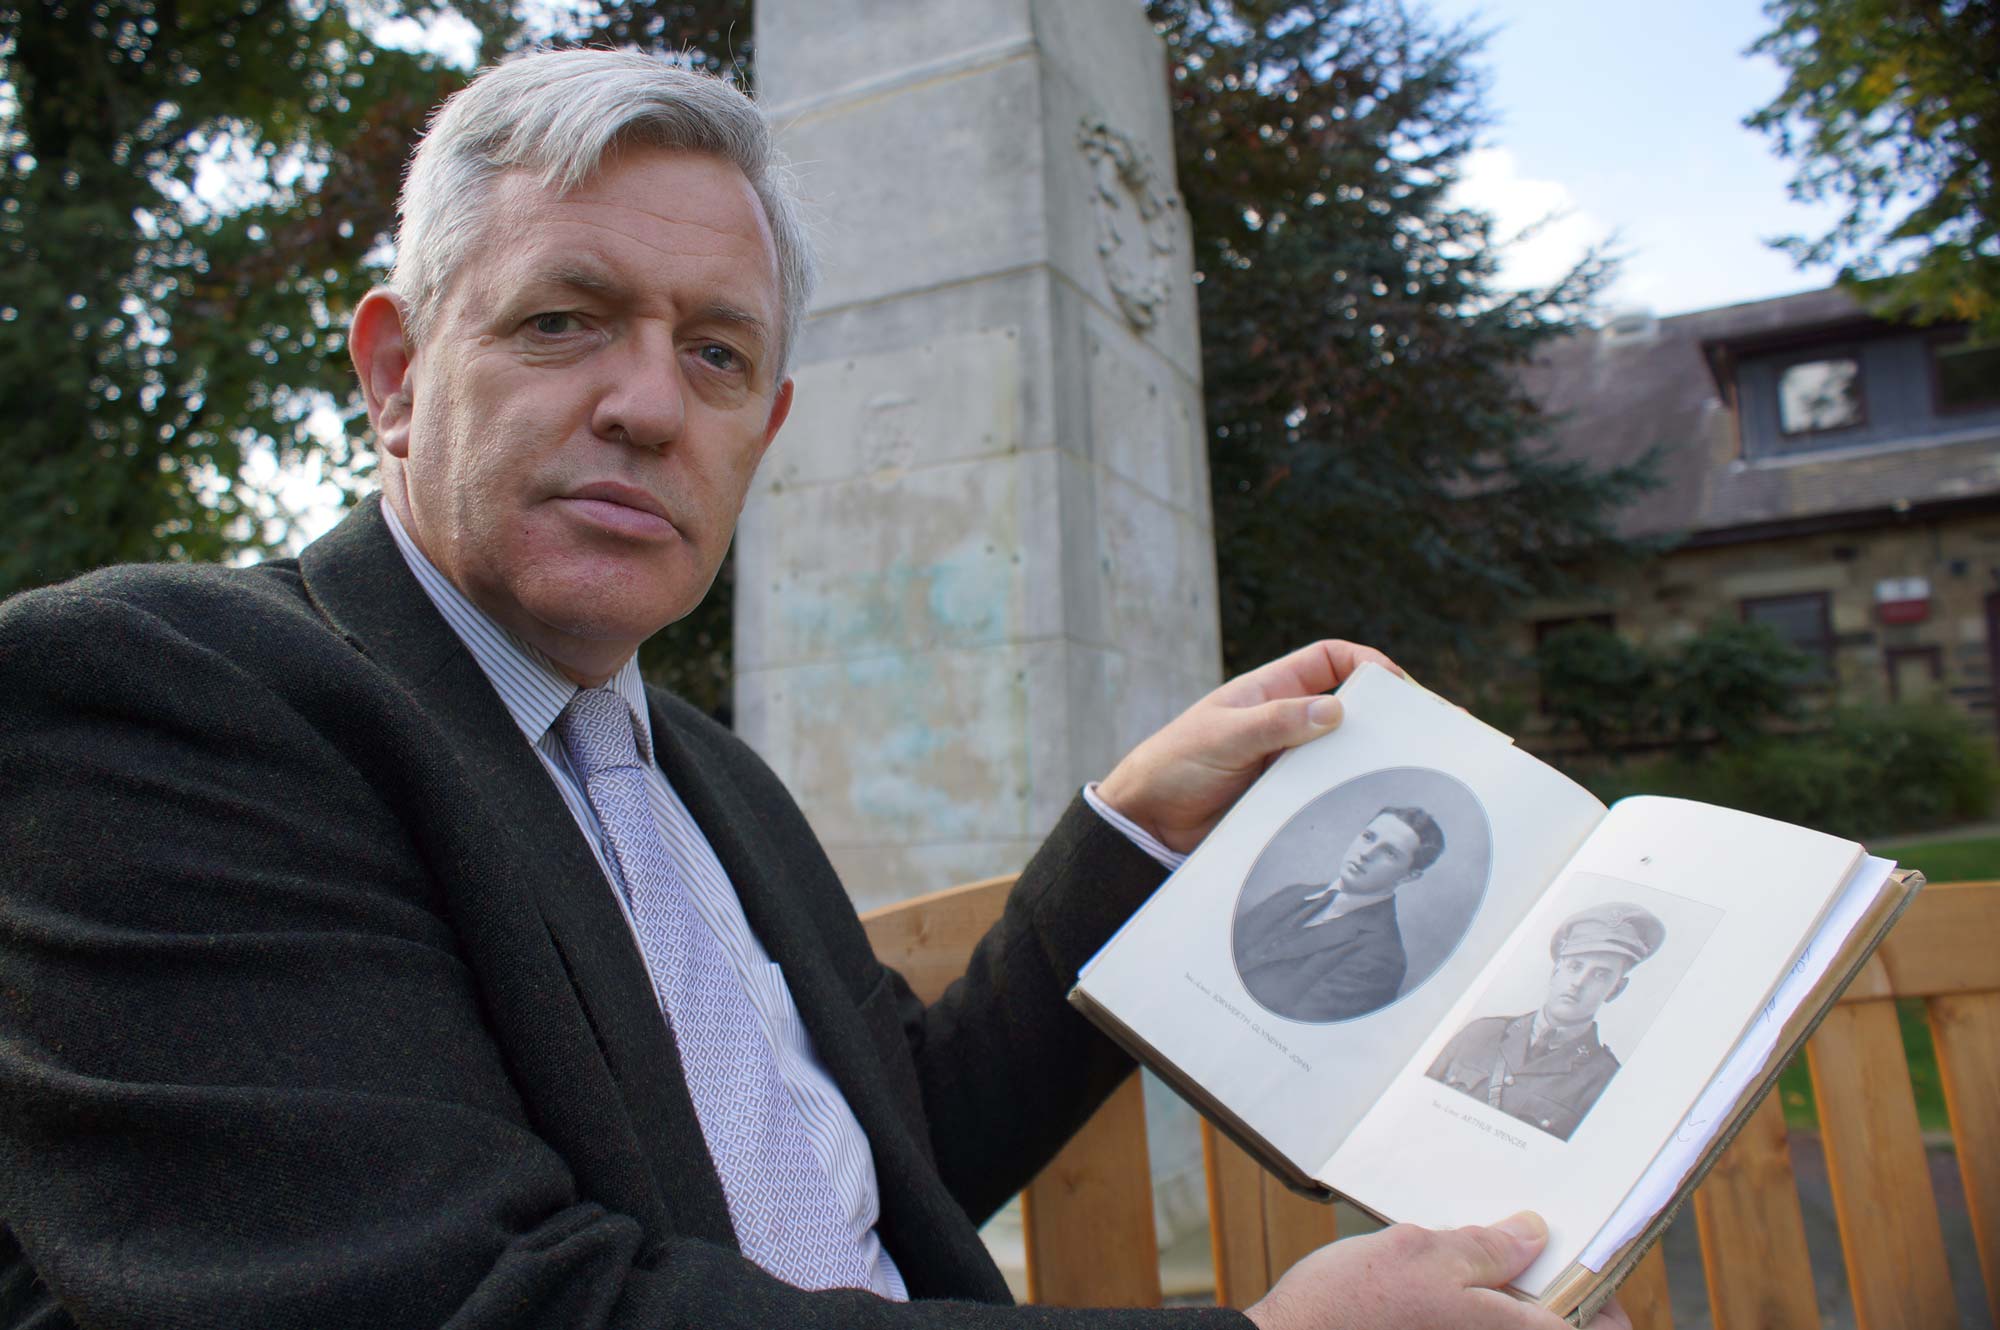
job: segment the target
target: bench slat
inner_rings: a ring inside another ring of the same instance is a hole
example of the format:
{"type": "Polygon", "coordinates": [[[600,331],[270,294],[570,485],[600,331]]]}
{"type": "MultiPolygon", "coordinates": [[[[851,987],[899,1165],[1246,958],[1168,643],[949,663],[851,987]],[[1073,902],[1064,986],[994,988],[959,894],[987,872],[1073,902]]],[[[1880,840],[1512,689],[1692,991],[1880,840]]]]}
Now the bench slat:
{"type": "Polygon", "coordinates": [[[1859,1330],[1929,1330],[1958,1323],[1958,1316],[1893,1002],[1875,1001],[1834,1007],[1808,1045],[1808,1059],[1821,1119],[1825,1152],[1842,1247],[1859,1330]]]}
{"type": "Polygon", "coordinates": [[[1820,1323],[1800,1201],[1791,1164],[1782,1107],[1774,1092],[1756,1110],[1695,1192],[1693,1202],[1713,1320],[1719,1330],[1814,1330],[1820,1323]]]}
{"type": "Polygon", "coordinates": [[[952,981],[964,975],[972,948],[1002,913],[1007,895],[1018,875],[1007,875],[948,889],[911,901],[874,910],[861,917],[876,958],[901,973],[921,1000],[927,1004],[936,1001],[952,981]]]}
{"type": "Polygon", "coordinates": [[[1267,1237],[1270,1278],[1273,1283],[1300,1260],[1338,1237],[1337,1217],[1333,1205],[1312,1200],[1291,1191],[1274,1177],[1267,1174],[1262,1179],[1264,1224],[1267,1237]]]}
{"type": "Polygon", "coordinates": [[[2000,900],[2000,883],[1944,883],[1925,886],[1916,896],[1877,953],[1897,996],[1926,997],[1955,993],[2000,990],[2000,900]]]}
{"type": "Polygon", "coordinates": [[[1023,1196],[1023,1223],[1030,1301],[1045,1305],[1119,1307],[1159,1306],[1161,1299],[1158,1247],[1153,1213],[1141,1078],[1135,1073],[1119,1088],[1029,1186],[1023,1196]]]}
{"type": "Polygon", "coordinates": [[[1217,1284],[1217,1304],[1242,1309],[1259,1300],[1273,1284],[1265,1225],[1263,1201],[1264,1171],[1259,1164],[1204,1119],[1201,1128],[1210,1218],[1211,1249],[1217,1284]]]}
{"type": "Polygon", "coordinates": [[[2000,1326],[2000,992],[1932,998],[1927,1009],[1973,1232],[1993,1323],[2000,1326]]]}
{"type": "Polygon", "coordinates": [[[1618,1299],[1630,1318],[1634,1330],[1672,1330],[1673,1322],[1663,1249],[1656,1243],[1635,1267],[1618,1291],[1618,1299]]]}

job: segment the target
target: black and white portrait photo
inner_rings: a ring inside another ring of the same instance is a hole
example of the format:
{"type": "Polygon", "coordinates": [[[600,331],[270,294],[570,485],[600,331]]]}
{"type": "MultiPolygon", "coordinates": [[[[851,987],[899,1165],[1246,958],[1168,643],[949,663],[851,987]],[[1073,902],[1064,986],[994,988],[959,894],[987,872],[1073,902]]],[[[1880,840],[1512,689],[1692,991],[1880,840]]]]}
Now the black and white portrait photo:
{"type": "Polygon", "coordinates": [[[1292,1021],[1319,1023],[1351,1020],[1387,1006],[1425,982],[1461,940],[1484,894],[1491,864],[1491,836],[1484,810],[1465,784],[1433,768],[1401,767],[1366,773],[1328,790],[1304,806],[1272,838],[1246,877],[1232,921],[1232,952],[1238,975],[1250,996],[1266,1010],[1292,1021]]]}
{"type": "Polygon", "coordinates": [[[1712,908],[1614,878],[1578,873],[1571,890],[1594,898],[1567,913],[1546,936],[1546,951],[1525,949],[1480,1005],[1492,1012],[1467,1022],[1433,1060],[1427,1076],[1560,1140],[1568,1141],[1602,1096],[1689,965],[1721,914],[1712,908]]]}

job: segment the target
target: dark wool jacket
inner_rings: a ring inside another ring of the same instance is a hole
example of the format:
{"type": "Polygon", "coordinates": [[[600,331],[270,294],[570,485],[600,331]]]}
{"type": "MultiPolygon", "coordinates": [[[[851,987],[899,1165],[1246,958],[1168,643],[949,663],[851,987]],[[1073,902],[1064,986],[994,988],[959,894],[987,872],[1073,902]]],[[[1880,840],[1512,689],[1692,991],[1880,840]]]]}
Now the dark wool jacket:
{"type": "Polygon", "coordinates": [[[962,983],[927,1010],[878,962],[806,821],[771,773],[734,736],[668,695],[650,697],[659,762],[713,845],[873,1148],[882,1193],[880,1231],[917,1300],[901,1307],[859,1292],[800,1293],[743,1261],[642,961],[585,840],[504,706],[403,564],[372,501],[297,558],[257,568],[119,568],[15,599],[0,610],[0,1326],[165,1327],[793,1327],[1246,1324],[1233,1313],[1104,1313],[1015,1308],[973,1225],[1018,1190],[1129,1068],[1062,1000],[1077,968],[1160,880],[1162,870],[1086,809],[1074,806],[1033,861],[962,983]]]}

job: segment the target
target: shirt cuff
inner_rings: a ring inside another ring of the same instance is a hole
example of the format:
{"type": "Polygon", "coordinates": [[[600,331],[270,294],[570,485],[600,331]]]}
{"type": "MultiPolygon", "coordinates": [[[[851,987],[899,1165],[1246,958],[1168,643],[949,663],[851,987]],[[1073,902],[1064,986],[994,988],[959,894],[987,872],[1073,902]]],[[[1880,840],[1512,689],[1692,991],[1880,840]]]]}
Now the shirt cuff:
{"type": "Polygon", "coordinates": [[[1084,799],[1097,814],[1143,852],[1170,871],[1176,870],[1186,861],[1187,855],[1173,851],[1152,835],[1104,802],[1097,793],[1097,781],[1086,783],[1082,791],[1084,799]]]}

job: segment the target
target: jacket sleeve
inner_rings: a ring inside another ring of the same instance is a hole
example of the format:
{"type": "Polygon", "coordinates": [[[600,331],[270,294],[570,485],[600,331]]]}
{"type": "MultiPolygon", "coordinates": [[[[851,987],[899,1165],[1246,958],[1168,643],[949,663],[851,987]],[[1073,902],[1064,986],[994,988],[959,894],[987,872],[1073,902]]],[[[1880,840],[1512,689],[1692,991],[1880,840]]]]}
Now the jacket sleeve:
{"type": "Polygon", "coordinates": [[[904,990],[903,1021],[919,1071],[934,1152],[946,1183],[976,1222],[981,1222],[1029,1181],[1133,1069],[1132,1060],[1066,1003],[1079,970],[1157,887],[1166,871],[1090,808],[1080,794],[1024,870],[999,921],[975,949],[966,974],[927,1009],[904,990]]]}
{"type": "Polygon", "coordinates": [[[570,1165],[517,1091],[491,1025],[492,998],[464,959],[463,928],[437,891],[397,801],[372,774],[366,744],[336,740],[267,664],[287,651],[282,625],[248,624],[221,650],[186,620],[116,599],[57,590],[10,603],[0,622],[0,1002],[0,1320],[46,1320],[109,1327],[583,1327],[1180,1325],[1201,1314],[1068,1312],[941,1303],[893,1305],[857,1291],[805,1294],[766,1276],[724,1245],[659,1231],[581,1191],[570,1165]]]}

